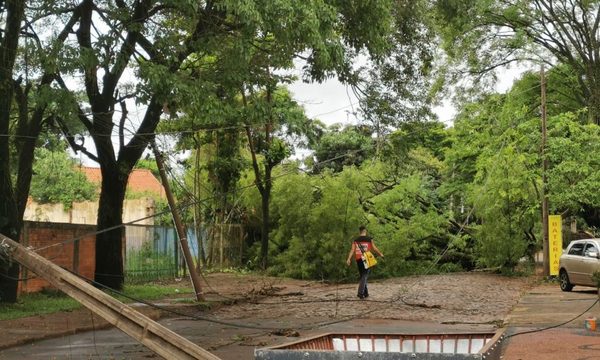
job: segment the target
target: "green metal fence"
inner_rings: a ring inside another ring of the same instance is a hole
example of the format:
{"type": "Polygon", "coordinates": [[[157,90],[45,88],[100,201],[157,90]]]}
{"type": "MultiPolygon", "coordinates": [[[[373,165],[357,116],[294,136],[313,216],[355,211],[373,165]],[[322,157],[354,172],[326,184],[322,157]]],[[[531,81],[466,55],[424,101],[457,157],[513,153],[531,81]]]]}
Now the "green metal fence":
{"type": "MultiPolygon", "coordinates": [[[[175,278],[185,276],[187,270],[180,248],[176,231],[174,227],[167,227],[143,225],[126,225],[125,230],[126,237],[125,254],[125,276],[127,282],[136,283],[175,278]]],[[[242,225],[237,224],[212,224],[201,227],[199,234],[199,242],[194,231],[189,228],[187,234],[187,239],[195,264],[198,264],[199,252],[203,255],[203,265],[213,268],[236,267],[242,265],[242,256],[244,249],[245,232],[242,225]],[[202,252],[198,251],[201,242],[202,252]]]]}
{"type": "Polygon", "coordinates": [[[125,273],[126,281],[132,283],[144,282],[179,277],[183,271],[181,257],[177,240],[177,236],[174,228],[154,226],[132,225],[127,225],[126,230],[125,265],[125,273]]]}

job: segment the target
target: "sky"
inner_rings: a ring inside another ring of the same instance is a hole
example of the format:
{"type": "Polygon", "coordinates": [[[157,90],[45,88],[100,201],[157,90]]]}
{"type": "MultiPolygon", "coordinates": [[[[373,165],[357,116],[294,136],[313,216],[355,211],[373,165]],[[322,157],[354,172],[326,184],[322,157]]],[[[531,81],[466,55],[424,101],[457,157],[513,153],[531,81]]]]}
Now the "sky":
{"type": "Polygon", "coordinates": [[[358,100],[350,88],[335,79],[330,79],[323,83],[304,83],[301,81],[296,81],[288,86],[294,97],[304,108],[307,116],[310,118],[317,118],[329,125],[336,123],[356,123],[357,119],[354,114],[358,109],[358,100]]]}
{"type": "MultiPolygon", "coordinates": [[[[351,89],[347,86],[334,79],[330,79],[322,84],[316,83],[304,83],[299,80],[289,85],[290,90],[297,101],[304,106],[306,113],[309,118],[317,118],[329,125],[336,123],[356,123],[360,120],[353,114],[358,108],[358,100],[354,95],[351,89]]],[[[523,72],[525,68],[513,68],[502,70],[498,77],[498,81],[496,85],[496,91],[503,93],[510,89],[513,83],[523,72]]],[[[447,126],[451,126],[457,111],[455,107],[450,99],[444,99],[441,104],[433,109],[440,121],[445,123],[447,126]]]]}
{"type": "MultiPolygon", "coordinates": [[[[291,84],[289,88],[295,98],[300,104],[304,106],[306,114],[310,118],[318,118],[326,124],[330,125],[335,123],[354,124],[360,120],[355,114],[358,110],[358,100],[350,88],[334,79],[331,79],[322,84],[314,83],[309,84],[298,81],[291,84]]],[[[434,112],[436,113],[441,121],[447,124],[451,124],[456,111],[450,100],[444,100],[442,105],[434,108],[434,112]]]]}

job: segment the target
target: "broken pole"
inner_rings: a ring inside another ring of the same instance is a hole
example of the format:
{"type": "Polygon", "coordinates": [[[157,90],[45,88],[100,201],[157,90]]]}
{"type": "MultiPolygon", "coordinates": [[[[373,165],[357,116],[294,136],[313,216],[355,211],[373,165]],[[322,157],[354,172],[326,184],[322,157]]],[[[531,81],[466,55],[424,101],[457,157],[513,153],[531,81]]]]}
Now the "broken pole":
{"type": "Polygon", "coordinates": [[[166,195],[178,236],[180,245],[183,253],[186,264],[194,290],[197,301],[203,301],[199,276],[195,270],[194,262],[190,251],[184,226],[176,206],[174,197],[171,191],[166,172],[162,155],[158,149],[156,142],[152,140],[151,144],[155,157],[159,172],[166,195]]]}
{"type": "Polygon", "coordinates": [[[101,317],[159,355],[167,359],[195,359],[218,360],[219,358],[195,344],[137,311],[128,305],[124,304],[86,282],[82,279],[53,263],[40,255],[7,237],[0,233],[0,254],[21,264],[101,317]]]}

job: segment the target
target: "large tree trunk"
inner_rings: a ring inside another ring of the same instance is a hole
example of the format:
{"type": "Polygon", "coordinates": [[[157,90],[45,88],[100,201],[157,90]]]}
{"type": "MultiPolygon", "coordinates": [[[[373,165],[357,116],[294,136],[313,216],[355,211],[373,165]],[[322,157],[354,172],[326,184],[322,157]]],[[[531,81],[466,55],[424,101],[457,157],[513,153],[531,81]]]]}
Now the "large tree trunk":
{"type": "Polygon", "coordinates": [[[127,178],[129,173],[123,174],[119,172],[117,166],[102,166],[102,182],[99,203],[97,224],[99,230],[112,229],[101,233],[96,236],[96,260],[95,281],[114,289],[122,290],[124,282],[123,255],[123,243],[124,227],[122,226],[122,220],[123,206],[127,182],[127,178]]]}
{"type": "MultiPolygon", "coordinates": [[[[20,231],[20,224],[11,176],[10,167],[9,127],[11,108],[13,97],[13,70],[21,25],[24,14],[25,0],[6,0],[4,4],[4,31],[2,35],[0,47],[0,136],[0,183],[0,232],[15,241],[19,241],[20,231]]],[[[7,259],[0,257],[0,302],[15,302],[17,295],[17,280],[19,273],[19,267],[17,263],[10,263],[7,259]]]]}
{"type": "MultiPolygon", "coordinates": [[[[10,174],[9,163],[6,158],[7,152],[2,149],[0,151],[0,233],[18,242],[20,234],[20,228],[17,216],[17,206],[13,192],[10,174]]],[[[17,279],[19,275],[19,265],[15,262],[11,262],[0,253],[0,302],[15,302],[17,299],[17,279]]],[[[6,148],[2,144],[0,148],[6,148]]]]}
{"type": "MultiPolygon", "coordinates": [[[[102,178],[101,192],[99,202],[97,225],[98,231],[104,231],[96,236],[96,262],[95,281],[115,289],[122,289],[124,281],[123,256],[123,241],[124,229],[122,225],[122,215],[128,178],[135,164],[140,158],[150,139],[148,135],[136,135],[128,145],[120,149],[118,161],[115,157],[110,136],[98,136],[93,138],[98,152],[98,159],[101,166],[102,178]]],[[[149,134],[153,133],[159,121],[161,112],[161,105],[154,97],[150,102],[139,130],[143,134],[149,134]]],[[[100,124],[104,119],[104,124],[110,124],[110,117],[104,118],[98,116],[94,119],[100,124]]]]}

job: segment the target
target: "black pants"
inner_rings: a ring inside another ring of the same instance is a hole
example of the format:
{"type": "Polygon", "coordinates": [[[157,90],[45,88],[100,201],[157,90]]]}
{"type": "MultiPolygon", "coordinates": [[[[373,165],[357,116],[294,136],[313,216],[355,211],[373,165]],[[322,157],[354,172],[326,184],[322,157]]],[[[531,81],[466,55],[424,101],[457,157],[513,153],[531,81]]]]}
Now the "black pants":
{"type": "Polygon", "coordinates": [[[359,260],[356,260],[357,265],[360,276],[360,279],[358,288],[358,292],[357,296],[362,299],[363,298],[365,298],[369,296],[367,284],[368,276],[369,275],[371,270],[369,269],[365,269],[363,262],[360,258],[359,260]]]}

